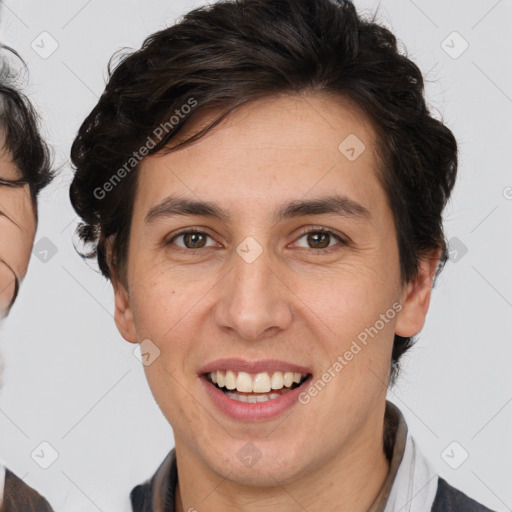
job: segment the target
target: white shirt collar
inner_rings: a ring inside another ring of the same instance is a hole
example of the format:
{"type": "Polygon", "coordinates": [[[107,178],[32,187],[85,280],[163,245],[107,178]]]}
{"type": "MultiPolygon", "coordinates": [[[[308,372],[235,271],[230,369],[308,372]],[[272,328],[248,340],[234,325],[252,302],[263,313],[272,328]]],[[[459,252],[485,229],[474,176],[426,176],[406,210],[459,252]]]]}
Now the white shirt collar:
{"type": "Polygon", "coordinates": [[[396,475],[384,512],[394,512],[431,511],[437,490],[438,482],[438,474],[419,449],[411,434],[408,431],[404,454],[396,475]]]}

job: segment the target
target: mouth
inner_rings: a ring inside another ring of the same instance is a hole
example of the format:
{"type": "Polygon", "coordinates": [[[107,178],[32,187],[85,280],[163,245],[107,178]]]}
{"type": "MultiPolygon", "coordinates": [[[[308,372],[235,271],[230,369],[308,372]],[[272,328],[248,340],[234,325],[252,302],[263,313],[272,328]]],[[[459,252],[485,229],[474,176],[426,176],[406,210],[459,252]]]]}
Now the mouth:
{"type": "Polygon", "coordinates": [[[198,376],[208,397],[215,407],[224,415],[235,421],[250,422],[268,421],[276,419],[299,403],[299,397],[302,391],[309,385],[313,378],[312,368],[282,360],[272,359],[248,360],[244,358],[224,358],[209,363],[198,370],[198,376]]]}
{"type": "Polygon", "coordinates": [[[203,377],[213,386],[222,392],[225,396],[234,401],[252,404],[265,402],[275,400],[301,386],[312,377],[312,373],[306,373],[286,371],[274,371],[255,373],[257,374],[228,369],[224,370],[217,370],[209,372],[203,374],[203,377]]]}

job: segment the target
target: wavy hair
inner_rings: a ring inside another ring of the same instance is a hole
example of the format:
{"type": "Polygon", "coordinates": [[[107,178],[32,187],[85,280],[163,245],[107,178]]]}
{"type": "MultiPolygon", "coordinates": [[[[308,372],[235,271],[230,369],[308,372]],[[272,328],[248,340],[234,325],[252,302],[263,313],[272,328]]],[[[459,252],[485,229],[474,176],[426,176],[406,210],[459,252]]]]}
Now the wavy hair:
{"type": "MultiPolygon", "coordinates": [[[[94,193],[146,142],[148,136],[193,98],[198,104],[191,114],[180,116],[180,122],[165,134],[147,154],[178,149],[198,139],[215,126],[230,112],[249,101],[282,93],[300,94],[311,91],[330,93],[351,99],[371,121],[378,136],[378,151],[383,169],[377,171],[393,213],[399,250],[402,282],[409,282],[417,276],[419,262],[435,249],[442,250],[436,278],[447,260],[447,245],[443,234],[442,214],[455,182],[457,167],[457,144],[452,132],[441,122],[430,115],[424,97],[424,81],[420,69],[400,50],[395,35],[372,19],[363,19],[349,0],[225,0],[190,11],[175,24],[148,37],[139,49],[110,62],[108,83],[98,102],[81,126],[72,147],[71,158],[76,171],[70,190],[73,207],[82,220],[77,232],[90,251],[83,256],[96,257],[103,276],[124,280],[127,245],[137,177],[136,167],[117,184],[104,200],[94,193]],[[221,114],[204,129],[171,148],[173,140],[193,113],[211,107],[221,107],[221,114]],[[113,242],[110,261],[105,246],[110,236],[113,242]]],[[[395,382],[400,356],[413,345],[414,339],[395,335],[390,382],[395,382]]]]}

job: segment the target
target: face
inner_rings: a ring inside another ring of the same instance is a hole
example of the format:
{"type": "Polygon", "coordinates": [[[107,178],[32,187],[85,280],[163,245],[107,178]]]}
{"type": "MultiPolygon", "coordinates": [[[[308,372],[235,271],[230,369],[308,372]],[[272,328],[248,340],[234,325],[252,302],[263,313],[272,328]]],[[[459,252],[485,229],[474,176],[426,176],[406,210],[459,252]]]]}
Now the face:
{"type": "MultiPolygon", "coordinates": [[[[15,297],[17,285],[26,273],[36,230],[36,217],[34,203],[30,193],[28,184],[17,186],[10,186],[0,183],[0,316],[6,315],[15,297]]],[[[21,176],[8,153],[2,150],[0,154],[0,179],[16,182],[21,176]]]]}
{"type": "MultiPolygon", "coordinates": [[[[199,142],[171,154],[148,157],[141,164],[133,213],[125,284],[115,283],[117,328],[129,342],[144,342],[148,360],[145,370],[153,395],[174,431],[177,453],[186,453],[201,467],[238,483],[267,485],[292,481],[363,445],[368,439],[382,439],[382,421],[394,334],[411,335],[421,330],[428,305],[432,267],[421,267],[422,282],[400,285],[399,257],[392,213],[377,176],[376,138],[371,125],[362,114],[342,99],[313,94],[306,96],[283,96],[255,101],[234,112],[199,142]],[[254,456],[265,463],[246,464],[254,456]],[[224,392],[217,387],[224,379],[224,392]]],[[[183,136],[211,121],[211,112],[196,116],[183,136]]]]}

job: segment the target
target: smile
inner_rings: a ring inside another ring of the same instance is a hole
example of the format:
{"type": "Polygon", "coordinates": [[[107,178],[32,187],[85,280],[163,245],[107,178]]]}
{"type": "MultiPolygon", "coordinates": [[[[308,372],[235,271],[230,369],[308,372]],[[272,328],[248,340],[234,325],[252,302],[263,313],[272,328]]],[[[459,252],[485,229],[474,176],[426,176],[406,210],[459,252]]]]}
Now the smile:
{"type": "Polygon", "coordinates": [[[204,390],[213,405],[219,412],[233,420],[247,422],[265,421],[275,419],[297,404],[300,393],[312,381],[313,375],[312,367],[284,360],[272,359],[249,360],[244,358],[231,357],[212,361],[196,370],[204,390]]]}
{"type": "Polygon", "coordinates": [[[232,400],[248,403],[259,403],[275,399],[297,387],[308,378],[309,374],[294,372],[288,372],[278,371],[253,374],[241,371],[238,372],[231,370],[222,371],[218,370],[210,372],[206,375],[207,380],[213,384],[232,400]]]}

